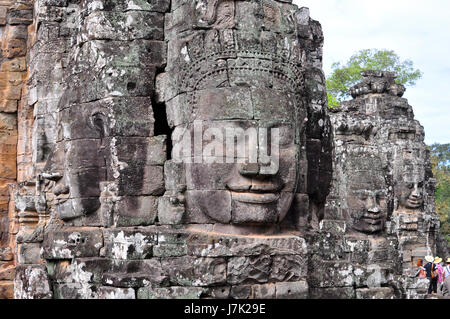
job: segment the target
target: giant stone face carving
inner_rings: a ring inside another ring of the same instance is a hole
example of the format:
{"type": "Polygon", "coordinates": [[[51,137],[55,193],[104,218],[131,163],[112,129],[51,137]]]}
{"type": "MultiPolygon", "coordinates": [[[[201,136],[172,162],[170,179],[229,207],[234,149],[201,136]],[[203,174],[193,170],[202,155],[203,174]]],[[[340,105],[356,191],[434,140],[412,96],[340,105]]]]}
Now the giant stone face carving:
{"type": "MultiPolygon", "coordinates": [[[[47,201],[60,219],[72,225],[94,226],[147,225],[155,222],[157,196],[164,193],[163,164],[166,159],[165,136],[155,136],[154,117],[151,97],[154,92],[155,69],[162,68],[166,61],[163,38],[163,13],[155,15],[146,11],[134,12],[123,10],[124,2],[101,1],[92,6],[91,2],[80,2],[80,12],[86,9],[89,13],[77,20],[76,43],[67,55],[68,67],[64,70],[65,88],[58,101],[55,127],[59,130],[58,137],[41,176],[50,181],[46,187],[52,187],[51,193],[56,197],[54,202],[49,194],[47,201]],[[121,25],[121,19],[141,25],[126,33],[110,32],[121,25]],[[144,17],[157,27],[143,30],[141,22],[134,14],[144,17]],[[109,23],[92,24],[92,16],[101,16],[109,23]],[[110,202],[109,207],[100,207],[105,195],[110,202]],[[111,37],[111,41],[104,41],[105,37],[111,37]]],[[[158,1],[159,6],[169,4],[158,1]]],[[[155,5],[148,3],[147,8],[155,5]]]]}
{"type": "Polygon", "coordinates": [[[165,98],[169,123],[174,129],[172,136],[173,147],[172,160],[182,164],[185,188],[182,181],[175,194],[172,202],[182,202],[186,211],[184,222],[201,224],[216,223],[240,225],[274,225],[284,220],[298,191],[299,177],[307,175],[305,144],[305,126],[307,114],[305,93],[303,56],[306,52],[300,47],[297,29],[299,11],[294,11],[292,6],[273,1],[250,2],[242,1],[197,1],[180,6],[177,10],[192,18],[190,22],[180,21],[166,30],[169,39],[169,47],[174,49],[173,55],[169,57],[164,80],[165,98]]]}
{"type": "Polygon", "coordinates": [[[321,64],[323,38],[319,22],[310,19],[307,8],[298,9],[290,0],[192,0],[120,1],[98,0],[94,1],[37,1],[36,28],[30,28],[33,42],[30,63],[29,95],[21,106],[34,120],[34,132],[28,132],[29,117],[18,117],[24,139],[33,135],[32,167],[27,167],[30,180],[20,182],[15,198],[20,231],[15,242],[17,257],[15,296],[30,298],[48,297],[63,298],[327,298],[418,297],[421,293],[420,282],[408,277],[407,263],[436,248],[438,221],[433,200],[434,184],[421,130],[413,121],[413,111],[402,97],[404,89],[389,72],[363,71],[364,81],[351,90],[355,99],[336,109],[335,126],[331,128],[327,117],[325,83],[321,64]],[[330,128],[335,132],[334,189],[326,206],[331,166],[330,128]],[[48,79],[49,70],[60,72],[62,67],[65,76],[48,79]],[[166,143],[168,135],[174,148],[168,161],[166,143]],[[393,190],[400,208],[392,213],[393,190]],[[59,101],[62,86],[71,88],[59,101]],[[80,270],[93,276],[79,276],[80,270]],[[165,125],[166,110],[170,128],[165,125]],[[421,181],[425,185],[420,199],[421,181]]]}
{"type": "Polygon", "coordinates": [[[406,99],[401,98],[406,89],[395,81],[396,75],[388,72],[366,70],[362,72],[362,82],[354,86],[350,91],[355,100],[342,103],[340,109],[336,110],[333,118],[335,134],[337,161],[335,176],[335,188],[339,189],[339,184],[348,184],[349,188],[342,193],[346,198],[343,204],[347,204],[354,222],[352,228],[360,232],[371,234],[383,230],[386,218],[395,212],[408,214],[423,211],[427,195],[424,188],[432,172],[426,173],[427,169],[424,164],[426,157],[423,144],[424,134],[423,129],[418,122],[414,120],[414,114],[406,99]],[[352,144],[359,145],[362,151],[360,155],[354,157],[351,151],[346,158],[347,152],[353,148],[352,144]],[[359,167],[366,167],[360,171],[359,167]],[[424,159],[418,162],[418,158],[424,159]]]}
{"type": "Polygon", "coordinates": [[[108,118],[105,114],[105,110],[95,109],[86,111],[74,107],[61,111],[60,118],[59,140],[49,158],[43,172],[45,178],[54,182],[53,191],[55,198],[54,204],[59,218],[67,220],[91,214],[100,209],[100,181],[107,181],[107,168],[111,158],[108,142],[109,136],[108,118]]]}
{"type": "Polygon", "coordinates": [[[404,208],[414,210],[420,210],[423,206],[423,190],[424,184],[423,180],[420,181],[415,178],[410,178],[409,180],[402,183],[397,189],[399,196],[399,208],[404,208]]]}
{"type": "Polygon", "coordinates": [[[350,220],[347,223],[355,230],[363,233],[372,234],[377,233],[383,230],[385,225],[388,214],[388,204],[389,196],[381,160],[374,154],[368,155],[368,149],[357,152],[349,151],[348,166],[352,173],[348,172],[347,191],[347,197],[346,199],[348,207],[350,220]]]}
{"type": "Polygon", "coordinates": [[[430,179],[430,173],[426,174],[426,165],[417,161],[416,158],[425,158],[422,144],[414,140],[416,135],[420,137],[421,127],[415,127],[417,124],[413,122],[409,124],[408,131],[404,127],[403,131],[408,133],[398,137],[397,143],[397,150],[396,155],[398,158],[394,167],[395,177],[395,183],[396,209],[400,211],[423,212],[426,193],[425,189],[426,181],[430,179]]]}
{"type": "MultiPolygon", "coordinates": [[[[217,151],[209,153],[208,142],[204,140],[202,161],[198,161],[197,157],[193,156],[185,166],[187,186],[186,198],[188,213],[195,214],[194,209],[199,209],[213,220],[221,223],[246,224],[274,224],[283,220],[292,202],[296,188],[297,174],[300,169],[298,161],[300,148],[296,141],[297,124],[293,117],[268,122],[256,120],[201,121],[202,127],[200,134],[207,138],[211,131],[216,133],[212,140],[216,143],[217,151]],[[199,206],[190,207],[188,203],[194,203],[199,206]]],[[[286,101],[287,109],[291,106],[291,114],[295,114],[294,103],[286,101]]],[[[194,128],[190,129],[187,134],[195,135],[194,128]]],[[[275,114],[277,109],[273,106],[272,110],[275,114]]]]}

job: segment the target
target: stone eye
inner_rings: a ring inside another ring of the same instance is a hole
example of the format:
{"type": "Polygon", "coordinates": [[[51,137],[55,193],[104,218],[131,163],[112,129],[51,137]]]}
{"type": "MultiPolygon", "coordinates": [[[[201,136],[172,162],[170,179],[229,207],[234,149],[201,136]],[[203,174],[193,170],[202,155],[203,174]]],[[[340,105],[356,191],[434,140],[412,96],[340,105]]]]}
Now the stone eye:
{"type": "Polygon", "coordinates": [[[106,136],[106,117],[103,113],[97,112],[98,113],[94,113],[91,117],[91,121],[94,128],[95,129],[100,133],[100,135],[102,138],[106,136]]]}

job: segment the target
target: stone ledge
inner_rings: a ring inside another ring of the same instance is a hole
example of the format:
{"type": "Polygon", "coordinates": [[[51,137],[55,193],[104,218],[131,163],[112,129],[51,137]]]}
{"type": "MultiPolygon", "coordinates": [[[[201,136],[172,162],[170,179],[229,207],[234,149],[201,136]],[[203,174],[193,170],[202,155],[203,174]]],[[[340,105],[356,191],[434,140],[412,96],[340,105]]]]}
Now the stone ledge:
{"type": "Polygon", "coordinates": [[[103,234],[101,229],[97,228],[67,228],[63,230],[46,233],[42,247],[43,252],[41,256],[45,259],[71,259],[77,257],[95,257],[99,256],[100,250],[103,246],[103,234]]]}
{"type": "Polygon", "coordinates": [[[12,261],[14,257],[14,255],[10,247],[0,247],[0,261],[12,261]]]}
{"type": "Polygon", "coordinates": [[[383,288],[371,288],[357,289],[356,292],[356,299],[395,299],[395,296],[393,288],[385,287],[381,287],[383,288]]]}
{"type": "Polygon", "coordinates": [[[13,299],[14,297],[14,282],[10,281],[0,281],[0,299],[13,299]]]}

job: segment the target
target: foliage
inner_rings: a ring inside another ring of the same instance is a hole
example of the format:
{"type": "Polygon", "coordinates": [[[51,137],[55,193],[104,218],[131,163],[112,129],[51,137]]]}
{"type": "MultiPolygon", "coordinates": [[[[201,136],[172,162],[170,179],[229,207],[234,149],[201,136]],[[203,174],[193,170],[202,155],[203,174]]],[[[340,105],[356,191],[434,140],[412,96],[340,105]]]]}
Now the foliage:
{"type": "Polygon", "coordinates": [[[422,77],[422,73],[419,69],[415,69],[412,61],[408,60],[402,61],[398,55],[394,51],[390,50],[365,49],[357,52],[345,63],[339,62],[333,63],[332,67],[333,73],[327,78],[327,88],[329,99],[329,103],[330,107],[334,107],[341,102],[349,98],[349,89],[361,81],[361,71],[366,70],[377,70],[395,72],[398,76],[396,80],[397,82],[406,86],[414,86],[418,80],[422,77]]]}
{"type": "Polygon", "coordinates": [[[340,103],[336,97],[332,93],[328,92],[327,91],[328,100],[328,104],[329,108],[335,108],[339,106],[340,104],[340,103]]]}
{"type": "Polygon", "coordinates": [[[437,181],[436,193],[435,198],[437,211],[441,221],[441,231],[450,243],[450,144],[435,144],[430,147],[433,170],[433,174],[437,181]]]}

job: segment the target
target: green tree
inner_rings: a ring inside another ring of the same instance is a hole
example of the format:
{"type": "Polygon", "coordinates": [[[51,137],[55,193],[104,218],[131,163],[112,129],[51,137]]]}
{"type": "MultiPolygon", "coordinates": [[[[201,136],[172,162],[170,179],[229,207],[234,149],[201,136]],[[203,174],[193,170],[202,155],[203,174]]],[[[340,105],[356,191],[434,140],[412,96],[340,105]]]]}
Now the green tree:
{"type": "Polygon", "coordinates": [[[333,63],[331,75],[327,78],[327,88],[330,107],[335,107],[341,102],[350,98],[349,89],[356,84],[361,81],[361,71],[366,70],[375,70],[395,72],[398,77],[395,81],[406,86],[414,86],[418,80],[422,77],[422,72],[415,68],[411,60],[406,60],[402,61],[398,55],[394,51],[389,50],[366,49],[357,52],[345,63],[339,62],[333,63]]]}
{"type": "Polygon", "coordinates": [[[437,181],[436,193],[435,198],[437,212],[440,218],[441,224],[441,232],[450,243],[450,144],[433,144],[430,148],[434,176],[437,181]]]}

